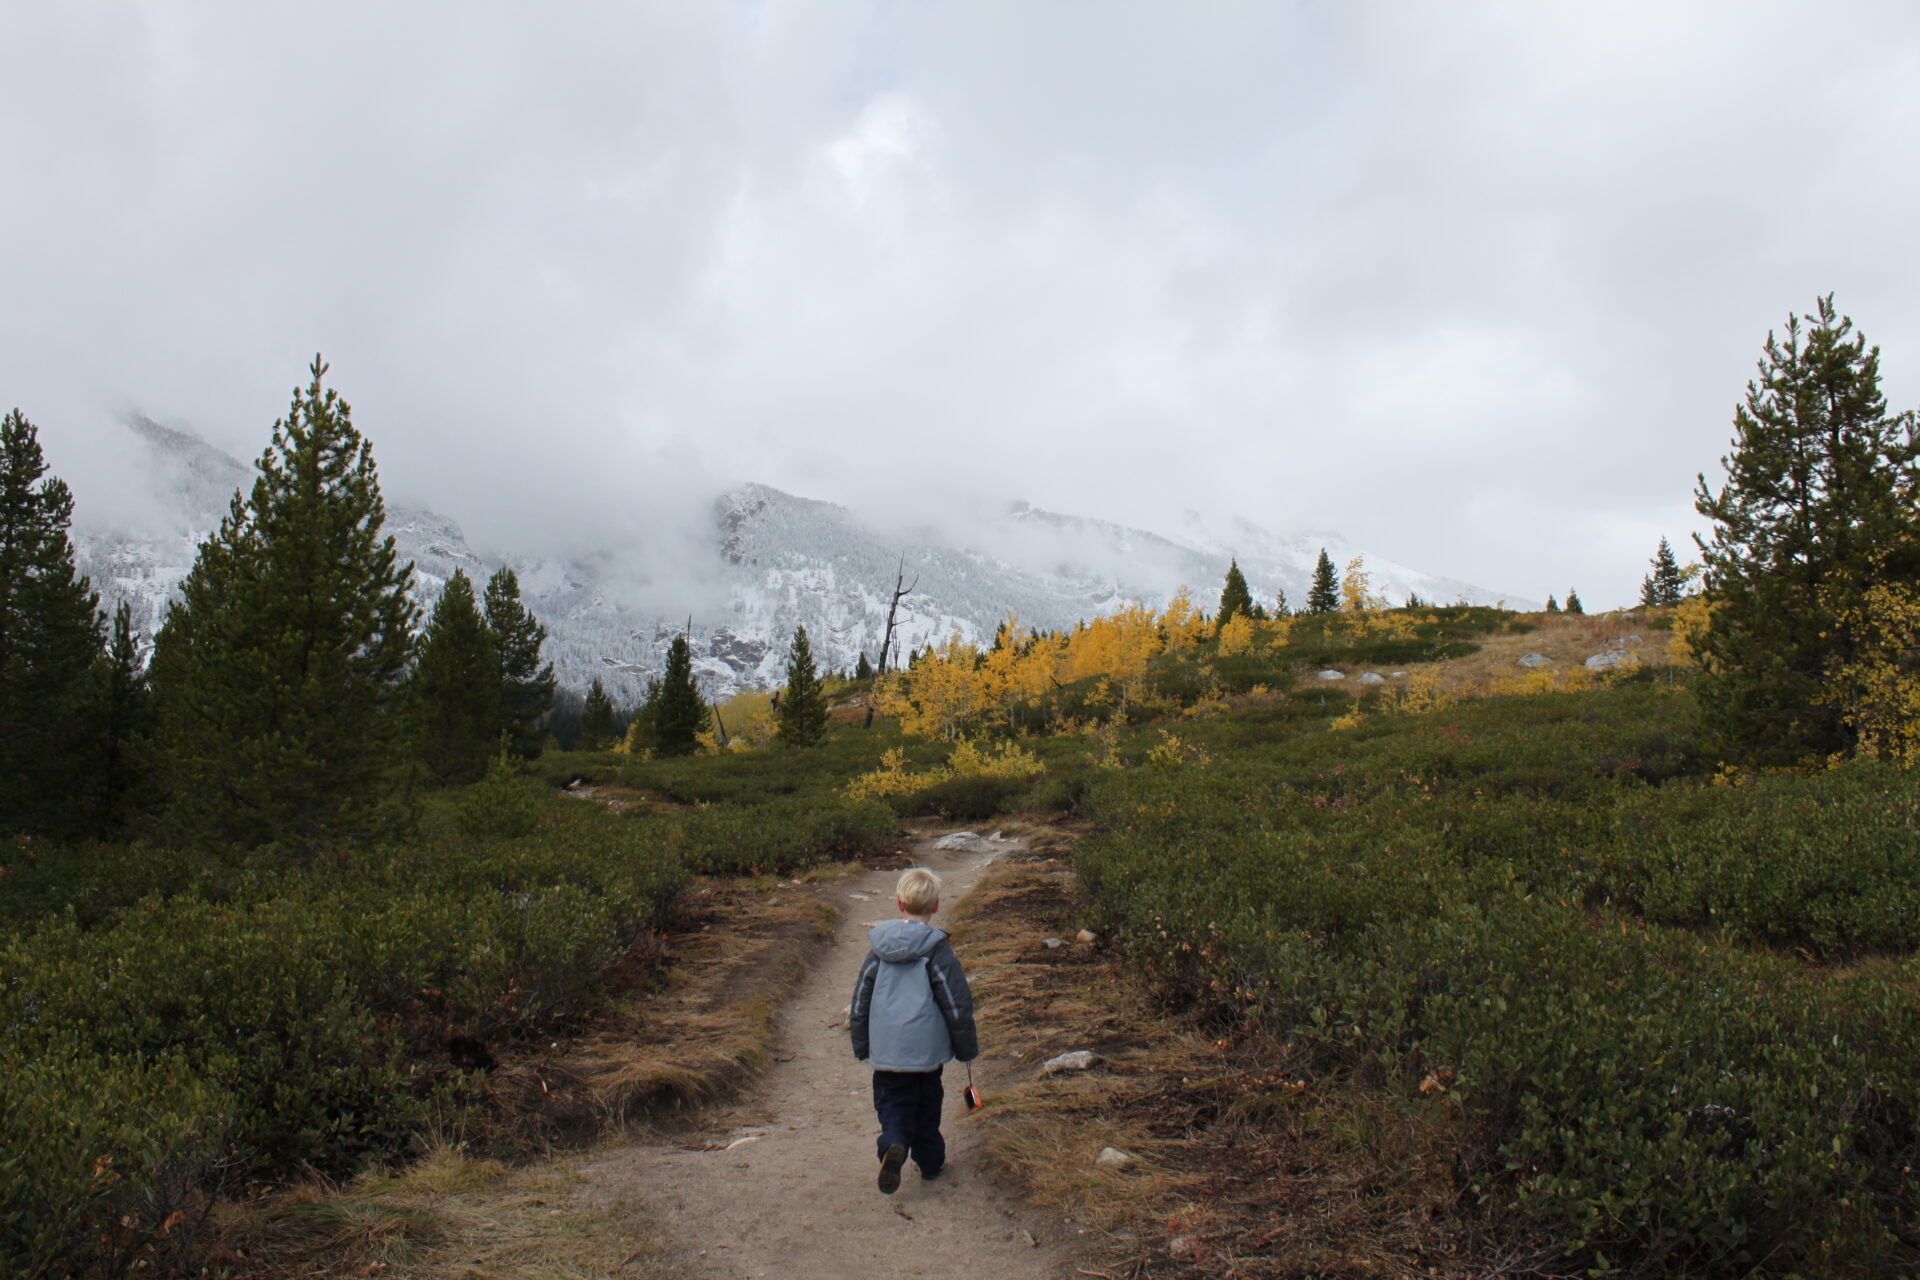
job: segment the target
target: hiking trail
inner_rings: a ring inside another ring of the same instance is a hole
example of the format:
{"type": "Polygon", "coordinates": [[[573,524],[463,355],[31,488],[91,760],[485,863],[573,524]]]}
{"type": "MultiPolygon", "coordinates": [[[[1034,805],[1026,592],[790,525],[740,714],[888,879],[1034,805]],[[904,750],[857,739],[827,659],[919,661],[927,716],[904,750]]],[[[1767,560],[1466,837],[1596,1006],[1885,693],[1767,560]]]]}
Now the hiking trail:
{"type": "MultiPolygon", "coordinates": [[[[773,1065],[744,1097],[703,1115],[700,1129],[606,1150],[578,1166],[581,1199],[609,1202],[628,1199],[644,1202],[685,1256],[685,1274],[720,1280],[947,1280],[1054,1280],[1075,1275],[1073,1226],[1025,1207],[1014,1195],[992,1184],[985,1169],[985,1126],[963,1110],[964,1064],[946,1065],[944,1123],[950,1159],[939,1180],[923,1183],[910,1162],[894,1196],[877,1191],[870,1067],[852,1058],[845,1012],[873,924],[898,917],[892,895],[897,869],[852,875],[825,890],[842,911],[829,948],[779,1013],[773,1065]]],[[[1024,849],[1025,839],[1009,838],[991,853],[935,850],[936,835],[912,840],[905,851],[943,881],[939,928],[997,857],[1024,849]]],[[[1007,1068],[996,1059],[996,1046],[985,1041],[973,1074],[989,1103],[1007,1068]]],[[[987,1005],[995,994],[969,970],[977,1005],[987,1005]]]]}

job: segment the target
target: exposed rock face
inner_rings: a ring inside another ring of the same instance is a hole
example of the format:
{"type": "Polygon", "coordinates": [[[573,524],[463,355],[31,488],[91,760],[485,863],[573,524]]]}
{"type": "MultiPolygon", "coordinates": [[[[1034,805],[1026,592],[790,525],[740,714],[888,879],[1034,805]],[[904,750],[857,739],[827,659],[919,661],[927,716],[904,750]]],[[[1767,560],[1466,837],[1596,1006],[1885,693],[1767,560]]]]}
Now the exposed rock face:
{"type": "Polygon", "coordinates": [[[1357,677],[1357,683],[1370,685],[1383,684],[1387,678],[1376,672],[1368,672],[1357,677]]]}
{"type": "Polygon", "coordinates": [[[1638,657],[1626,649],[1610,649],[1590,656],[1586,659],[1584,665],[1591,670],[1602,671],[1637,665],[1638,657]]]}
{"type": "Polygon", "coordinates": [[[1517,660],[1517,665],[1530,669],[1536,669],[1550,667],[1556,665],[1554,659],[1535,652],[1530,652],[1517,660]]]}
{"type": "Polygon", "coordinates": [[[1329,681],[1346,679],[1346,673],[1335,669],[1325,669],[1317,672],[1317,678],[1329,681]]]}

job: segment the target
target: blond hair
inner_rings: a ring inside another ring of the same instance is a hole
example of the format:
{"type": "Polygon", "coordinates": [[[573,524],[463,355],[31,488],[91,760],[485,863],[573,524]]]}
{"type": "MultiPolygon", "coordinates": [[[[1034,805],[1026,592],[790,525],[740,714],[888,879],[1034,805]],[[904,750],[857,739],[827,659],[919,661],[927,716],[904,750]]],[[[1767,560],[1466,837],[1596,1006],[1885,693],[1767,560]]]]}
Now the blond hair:
{"type": "Polygon", "coordinates": [[[908,915],[932,915],[940,904],[941,883],[938,877],[932,872],[923,868],[914,868],[903,873],[896,885],[896,897],[899,905],[908,915]]]}

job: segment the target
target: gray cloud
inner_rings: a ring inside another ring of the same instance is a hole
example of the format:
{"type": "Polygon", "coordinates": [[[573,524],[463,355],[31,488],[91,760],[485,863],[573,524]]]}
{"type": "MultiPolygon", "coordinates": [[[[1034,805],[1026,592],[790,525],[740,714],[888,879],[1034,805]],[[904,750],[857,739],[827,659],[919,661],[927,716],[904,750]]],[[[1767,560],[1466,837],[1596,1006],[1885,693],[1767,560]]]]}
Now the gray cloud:
{"type": "Polygon", "coordinates": [[[1576,585],[1591,604],[1627,602],[1660,535],[1685,541],[1693,473],[1714,468],[1765,332],[1830,288],[1885,355],[1893,404],[1920,402],[1916,229],[1920,18],[1906,4],[1348,5],[877,4],[559,5],[138,5],[23,6],[0,20],[0,169],[13,178],[0,212],[0,399],[26,409],[85,508],[117,501],[108,421],[134,407],[251,458],[318,348],[375,444],[389,491],[459,518],[482,543],[561,553],[609,539],[650,540],[664,550],[719,484],[750,478],[908,520],[1019,495],[1056,510],[1168,525],[1182,507],[1238,512],[1279,528],[1327,526],[1402,562],[1535,597],[1576,585]]]}

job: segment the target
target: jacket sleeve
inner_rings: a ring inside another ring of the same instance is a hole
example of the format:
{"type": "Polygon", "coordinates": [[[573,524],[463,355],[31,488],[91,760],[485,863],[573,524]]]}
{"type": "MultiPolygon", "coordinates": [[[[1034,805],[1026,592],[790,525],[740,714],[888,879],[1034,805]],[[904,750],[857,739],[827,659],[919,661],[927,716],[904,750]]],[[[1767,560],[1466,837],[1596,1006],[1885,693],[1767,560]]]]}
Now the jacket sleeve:
{"type": "Polygon", "coordinates": [[[928,969],[935,1000],[946,1022],[955,1058],[963,1062],[972,1062],[978,1056],[973,1000],[966,976],[949,942],[943,939],[931,954],[928,969]]]}
{"type": "Polygon", "coordinates": [[[858,1061],[866,1061],[869,1056],[869,1015],[879,960],[870,952],[859,973],[851,1002],[848,1022],[854,1055],[858,1061]]]}

